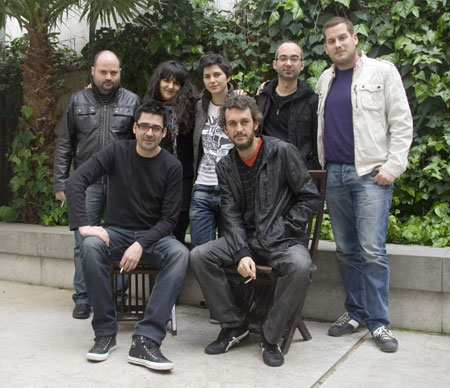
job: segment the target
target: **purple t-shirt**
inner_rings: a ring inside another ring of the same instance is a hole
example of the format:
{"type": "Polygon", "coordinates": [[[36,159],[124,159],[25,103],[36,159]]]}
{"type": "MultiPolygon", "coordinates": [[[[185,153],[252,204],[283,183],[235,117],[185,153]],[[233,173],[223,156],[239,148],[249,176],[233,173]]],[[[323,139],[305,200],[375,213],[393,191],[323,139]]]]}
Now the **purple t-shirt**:
{"type": "Polygon", "coordinates": [[[341,71],[336,68],[336,75],[326,100],[324,115],[324,140],[325,158],[327,162],[354,164],[354,142],[352,116],[351,89],[353,72],[353,68],[341,71]]]}

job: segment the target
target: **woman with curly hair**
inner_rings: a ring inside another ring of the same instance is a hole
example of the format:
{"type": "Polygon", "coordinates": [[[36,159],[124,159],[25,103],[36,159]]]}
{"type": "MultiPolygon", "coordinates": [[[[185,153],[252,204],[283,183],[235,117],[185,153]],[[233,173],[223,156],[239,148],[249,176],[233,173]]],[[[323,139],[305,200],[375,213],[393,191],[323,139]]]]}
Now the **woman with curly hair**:
{"type": "Polygon", "coordinates": [[[143,101],[145,103],[151,100],[157,100],[163,103],[168,113],[168,131],[166,137],[161,141],[161,146],[166,149],[179,159],[183,168],[183,193],[182,206],[178,222],[173,234],[180,242],[184,243],[186,231],[189,224],[189,208],[191,196],[193,173],[193,132],[195,121],[195,105],[199,98],[198,93],[196,89],[190,80],[187,70],[177,61],[170,60],[159,64],[151,76],[143,101]]]}

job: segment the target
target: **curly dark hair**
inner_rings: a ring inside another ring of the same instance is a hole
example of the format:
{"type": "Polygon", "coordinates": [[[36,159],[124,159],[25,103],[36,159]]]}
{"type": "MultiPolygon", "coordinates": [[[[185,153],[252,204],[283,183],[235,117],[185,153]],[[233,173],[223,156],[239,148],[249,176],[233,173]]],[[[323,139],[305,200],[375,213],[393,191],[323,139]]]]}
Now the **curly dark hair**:
{"type": "Polygon", "coordinates": [[[227,109],[234,109],[245,110],[249,107],[253,121],[260,123],[262,119],[262,115],[256,103],[255,99],[249,96],[243,95],[232,95],[228,96],[224,104],[220,107],[219,122],[219,126],[224,129],[226,126],[226,119],[225,114],[227,109]]]}
{"type": "Polygon", "coordinates": [[[197,90],[190,80],[188,73],[182,64],[173,60],[160,63],[153,73],[149,81],[143,100],[144,103],[151,100],[155,100],[164,102],[160,93],[160,81],[163,79],[169,79],[174,78],[181,86],[181,87],[174,99],[172,105],[177,118],[180,133],[185,135],[191,132],[194,128],[195,112],[195,104],[199,98],[197,90]]]}

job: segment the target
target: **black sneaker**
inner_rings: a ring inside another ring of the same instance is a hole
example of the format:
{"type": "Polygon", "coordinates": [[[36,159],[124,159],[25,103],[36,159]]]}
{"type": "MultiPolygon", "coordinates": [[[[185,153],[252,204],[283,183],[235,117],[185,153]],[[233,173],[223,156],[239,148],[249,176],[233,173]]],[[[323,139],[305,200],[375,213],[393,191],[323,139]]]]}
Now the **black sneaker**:
{"type": "Polygon", "coordinates": [[[281,366],[284,362],[284,356],[278,344],[271,344],[265,339],[263,331],[261,331],[261,343],[263,359],[264,363],[269,366],[276,367],[281,366]]]}
{"type": "Polygon", "coordinates": [[[328,335],[333,336],[340,336],[353,333],[364,328],[364,326],[360,325],[357,321],[353,319],[349,316],[348,312],[346,312],[330,327],[328,331],[328,335]]]}
{"type": "Polygon", "coordinates": [[[143,336],[133,335],[132,342],[128,357],[128,362],[135,364],[141,365],[151,369],[160,370],[169,370],[173,369],[173,363],[162,355],[158,344],[149,338],[143,336]]]}
{"type": "Polygon", "coordinates": [[[233,346],[248,339],[249,335],[248,325],[245,324],[235,328],[222,328],[216,340],[210,344],[205,348],[205,353],[213,355],[227,352],[233,346]]]}
{"type": "Polygon", "coordinates": [[[109,355],[110,351],[114,350],[117,346],[116,341],[116,335],[111,336],[102,336],[95,338],[94,346],[90,349],[86,355],[86,358],[91,361],[103,361],[107,359],[109,355]]]}
{"type": "Polygon", "coordinates": [[[79,303],[81,304],[76,304],[75,306],[72,314],[73,318],[78,319],[85,319],[89,318],[91,310],[91,309],[90,305],[83,303],[79,303]]]}
{"type": "Polygon", "coordinates": [[[398,342],[396,338],[392,334],[390,330],[385,326],[381,326],[371,333],[377,345],[381,351],[386,352],[396,352],[398,348],[398,342]]]}

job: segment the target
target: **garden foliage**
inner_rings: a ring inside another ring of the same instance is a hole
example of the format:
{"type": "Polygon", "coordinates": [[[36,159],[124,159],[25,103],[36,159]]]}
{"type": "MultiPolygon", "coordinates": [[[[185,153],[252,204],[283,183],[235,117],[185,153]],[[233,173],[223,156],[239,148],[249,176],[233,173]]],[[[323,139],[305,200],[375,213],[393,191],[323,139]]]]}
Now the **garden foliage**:
{"type": "MultiPolygon", "coordinates": [[[[330,65],[324,49],[321,29],[325,21],[335,15],[347,16],[353,21],[360,40],[359,48],[367,52],[370,57],[379,57],[392,61],[401,73],[414,118],[414,140],[410,153],[408,170],[396,181],[388,237],[390,241],[398,243],[416,243],[438,246],[450,246],[450,113],[450,10],[448,0],[357,1],[353,0],[261,0],[241,0],[232,11],[216,10],[207,0],[181,0],[177,1],[149,1],[149,8],[133,23],[128,23],[116,29],[102,28],[96,32],[95,50],[110,48],[122,58],[122,84],[142,96],[151,73],[159,62],[169,59],[177,59],[186,65],[197,85],[202,85],[196,70],[196,64],[202,55],[213,52],[221,53],[228,57],[232,66],[235,86],[253,94],[262,81],[275,77],[272,62],[277,45],[284,40],[296,40],[303,48],[306,65],[301,77],[314,87],[322,71],[330,65]]],[[[324,222],[324,235],[331,237],[328,218],[324,222]]],[[[88,58],[89,48],[85,47],[84,54],[88,58]]]]}

